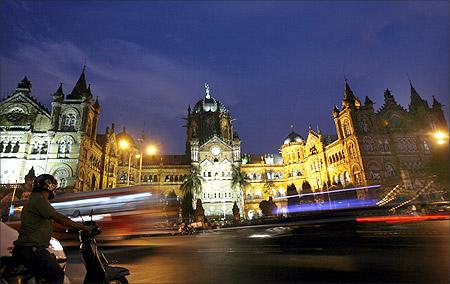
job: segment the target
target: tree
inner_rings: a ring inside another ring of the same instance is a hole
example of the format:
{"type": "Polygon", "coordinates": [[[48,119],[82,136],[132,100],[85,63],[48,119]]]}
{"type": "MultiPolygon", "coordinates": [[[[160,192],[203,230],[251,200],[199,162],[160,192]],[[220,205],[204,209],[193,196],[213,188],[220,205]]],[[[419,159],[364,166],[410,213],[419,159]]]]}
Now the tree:
{"type": "Polygon", "coordinates": [[[241,172],[240,167],[236,166],[233,166],[232,169],[232,188],[239,188],[241,189],[246,188],[244,187],[248,185],[249,178],[246,175],[241,172]]]}
{"type": "Polygon", "coordinates": [[[288,207],[290,211],[291,210],[295,209],[295,207],[299,205],[300,198],[296,188],[294,184],[292,184],[287,186],[288,207]]]}
{"type": "Polygon", "coordinates": [[[183,219],[189,219],[194,214],[194,210],[192,206],[193,199],[195,194],[200,193],[204,179],[200,174],[197,169],[193,169],[190,174],[186,176],[180,188],[183,197],[182,204],[182,213],[183,219]]]}

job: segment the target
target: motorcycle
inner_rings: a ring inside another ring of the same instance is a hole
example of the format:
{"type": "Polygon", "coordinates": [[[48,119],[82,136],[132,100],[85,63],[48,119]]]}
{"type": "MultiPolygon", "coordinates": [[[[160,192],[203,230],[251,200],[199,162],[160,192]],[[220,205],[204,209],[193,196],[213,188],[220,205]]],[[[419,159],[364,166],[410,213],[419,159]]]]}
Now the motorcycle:
{"type": "Polygon", "coordinates": [[[79,231],[80,247],[80,251],[86,270],[86,275],[83,283],[113,283],[124,284],[128,283],[126,276],[130,274],[129,270],[123,267],[111,266],[103,253],[98,249],[95,236],[101,233],[101,229],[93,219],[92,221],[93,209],[90,213],[90,221],[84,221],[82,216],[79,210],[75,210],[73,217],[80,217],[83,225],[91,227],[91,234],[83,231],[79,231]]]}
{"type": "MultiPolygon", "coordinates": [[[[41,279],[35,279],[31,272],[26,265],[17,262],[11,255],[13,245],[13,241],[17,239],[18,235],[17,231],[1,221],[1,246],[0,250],[1,254],[0,265],[0,283],[4,284],[11,283],[39,283],[41,279]]],[[[47,249],[50,253],[54,255],[62,269],[65,270],[67,262],[67,258],[63,249],[63,248],[58,240],[52,237],[50,241],[50,245],[47,249]]],[[[70,280],[65,276],[64,283],[70,283],[70,280]]]]}

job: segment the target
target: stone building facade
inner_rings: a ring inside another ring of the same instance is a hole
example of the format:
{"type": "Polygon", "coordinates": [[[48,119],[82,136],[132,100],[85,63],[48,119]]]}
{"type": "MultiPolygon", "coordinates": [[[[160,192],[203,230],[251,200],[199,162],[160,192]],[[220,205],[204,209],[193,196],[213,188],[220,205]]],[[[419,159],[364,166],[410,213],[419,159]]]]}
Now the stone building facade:
{"type": "MultiPolygon", "coordinates": [[[[434,97],[431,106],[424,100],[410,82],[410,102],[408,110],[399,105],[389,90],[385,91],[383,105],[376,111],[370,98],[365,97],[364,104],[353,92],[345,80],[341,108],[335,106],[331,113],[336,129],[336,134],[324,134],[318,129],[309,129],[305,138],[293,129],[282,142],[278,154],[241,154],[239,135],[233,130],[231,113],[221,102],[212,96],[208,85],[205,85],[205,95],[192,107],[188,106],[186,120],[186,149],[183,155],[154,154],[146,155],[143,148],[149,141],[143,136],[135,138],[124,129],[116,135],[113,125],[102,134],[96,133],[101,111],[98,98],[94,100],[83,70],[71,93],[65,95],[61,86],[54,92],[51,110],[45,109],[31,94],[31,82],[25,77],[18,85],[14,93],[0,102],[0,184],[22,182],[22,177],[33,167],[37,175],[46,172],[55,175],[63,188],[72,188],[76,191],[143,185],[152,190],[174,191],[180,196],[179,189],[186,175],[195,169],[201,174],[204,180],[202,190],[194,198],[201,198],[206,216],[232,216],[233,203],[237,204],[241,214],[247,218],[254,218],[260,215],[259,203],[272,196],[281,212],[287,207],[287,187],[293,185],[300,194],[306,183],[312,192],[325,192],[344,187],[382,185],[386,188],[402,185],[407,189],[421,188],[428,183],[430,175],[426,170],[428,159],[439,151],[432,135],[437,131],[449,132],[441,105],[434,97]],[[232,187],[232,172],[237,167],[248,178],[249,184],[243,188],[232,187]],[[126,150],[119,147],[121,140],[127,141],[129,145],[126,150]]],[[[365,198],[364,191],[358,191],[358,198],[365,198]]]]}
{"type": "MultiPolygon", "coordinates": [[[[250,179],[250,183],[245,189],[245,210],[248,216],[259,215],[259,202],[272,196],[277,198],[277,204],[280,209],[286,208],[287,201],[283,197],[287,195],[286,188],[293,183],[300,194],[305,181],[313,192],[325,192],[344,187],[379,185],[385,188],[392,188],[399,184],[407,190],[421,189],[430,182],[430,174],[427,170],[427,163],[433,154],[438,154],[440,146],[435,143],[434,135],[438,130],[448,134],[448,128],[441,105],[434,97],[431,108],[410,83],[410,103],[408,111],[399,105],[388,88],[384,94],[384,103],[377,112],[374,108],[374,104],[367,95],[363,105],[359,98],[355,96],[346,80],[341,108],[334,107],[332,114],[336,129],[336,134],[330,135],[322,134],[320,130],[315,131],[310,128],[306,139],[293,131],[287,136],[280,148],[281,157],[277,155],[244,155],[241,169],[250,179]]],[[[359,198],[366,198],[367,190],[356,191],[359,198]]]]}
{"type": "Polygon", "coordinates": [[[62,84],[54,92],[50,110],[38,102],[32,95],[32,85],[26,76],[19,84],[14,93],[0,101],[0,184],[22,183],[25,175],[32,167],[37,174],[48,173],[55,175],[61,188],[82,191],[111,187],[115,187],[118,161],[115,144],[114,126],[103,134],[98,134],[97,129],[100,116],[100,108],[98,96],[94,101],[90,86],[86,84],[85,69],[81,74],[72,91],[68,95],[64,94],[62,84]]]}

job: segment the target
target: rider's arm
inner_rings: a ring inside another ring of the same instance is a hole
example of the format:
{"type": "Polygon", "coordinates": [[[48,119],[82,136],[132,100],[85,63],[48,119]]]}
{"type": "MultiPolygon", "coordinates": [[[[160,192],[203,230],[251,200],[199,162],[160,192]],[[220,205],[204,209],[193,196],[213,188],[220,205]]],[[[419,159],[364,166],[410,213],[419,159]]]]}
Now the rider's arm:
{"type": "Polygon", "coordinates": [[[63,225],[67,227],[75,228],[76,229],[85,231],[90,232],[91,229],[88,227],[80,223],[75,222],[73,221],[69,218],[60,213],[59,213],[55,210],[54,209],[50,215],[50,218],[54,220],[58,223],[63,225]]]}

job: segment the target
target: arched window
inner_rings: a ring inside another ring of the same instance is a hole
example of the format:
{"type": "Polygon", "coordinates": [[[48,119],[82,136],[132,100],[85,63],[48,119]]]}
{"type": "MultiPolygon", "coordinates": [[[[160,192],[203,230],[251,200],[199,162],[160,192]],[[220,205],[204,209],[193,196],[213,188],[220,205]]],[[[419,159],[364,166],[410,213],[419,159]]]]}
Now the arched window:
{"type": "Polygon", "coordinates": [[[350,183],[350,178],[348,172],[346,172],[348,171],[344,172],[344,176],[346,184],[350,183]]]}
{"type": "Polygon", "coordinates": [[[76,128],[77,121],[77,117],[76,113],[72,111],[68,112],[69,113],[64,114],[62,124],[62,129],[65,130],[75,130],[76,128]]]}
{"type": "Polygon", "coordinates": [[[343,124],[343,131],[345,135],[345,137],[347,137],[351,135],[352,134],[350,124],[351,123],[347,120],[345,120],[343,124]]]}
{"type": "Polygon", "coordinates": [[[385,166],[386,172],[386,176],[388,177],[392,177],[396,175],[395,169],[393,165],[389,164],[386,164],[385,166]]]}
{"type": "Polygon", "coordinates": [[[14,146],[12,150],[13,153],[15,153],[19,152],[19,146],[20,148],[19,143],[19,141],[17,141],[14,146]]]}
{"type": "Polygon", "coordinates": [[[54,175],[58,182],[58,187],[61,188],[65,188],[67,185],[67,179],[68,179],[70,175],[69,171],[65,168],[58,168],[54,173],[54,175]]]}
{"type": "Polygon", "coordinates": [[[58,142],[58,157],[68,157],[71,151],[71,148],[73,143],[73,139],[69,136],[63,136],[58,142]]]}
{"type": "Polygon", "coordinates": [[[5,149],[5,153],[10,153],[12,149],[12,144],[10,140],[7,144],[6,148],[5,149]]]}
{"type": "Polygon", "coordinates": [[[0,143],[0,153],[2,153],[4,149],[4,144],[2,140],[0,143]]]}

